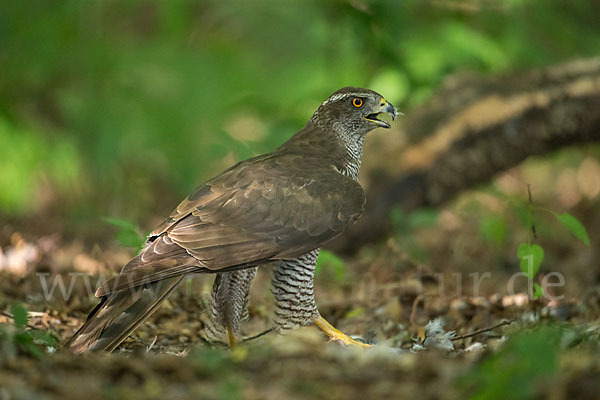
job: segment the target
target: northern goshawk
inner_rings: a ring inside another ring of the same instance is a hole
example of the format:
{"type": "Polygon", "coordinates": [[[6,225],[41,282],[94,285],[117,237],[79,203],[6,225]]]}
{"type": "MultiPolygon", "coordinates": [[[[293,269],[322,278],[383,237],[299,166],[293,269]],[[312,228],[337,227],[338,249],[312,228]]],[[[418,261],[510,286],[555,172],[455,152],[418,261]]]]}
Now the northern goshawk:
{"type": "Polygon", "coordinates": [[[240,162],[198,188],[183,201],[164,222],[150,234],[144,248],[122,270],[120,274],[95,291],[101,301],[89,315],[85,323],[65,345],[77,354],[89,349],[112,351],[158,307],[187,275],[199,273],[218,273],[212,292],[211,322],[206,333],[213,338],[226,333],[232,345],[246,310],[249,286],[258,266],[269,263],[275,264],[272,282],[275,305],[273,321],[276,330],[283,331],[314,323],[332,339],[349,344],[364,345],[343,334],[321,317],[315,303],[313,288],[313,279],[319,248],[328,241],[338,236],[362,215],[366,196],[357,181],[366,133],[378,127],[390,128],[390,123],[378,119],[379,114],[388,112],[394,120],[398,111],[379,94],[367,89],[347,87],[337,91],[321,104],[306,126],[273,152],[240,162]]]}

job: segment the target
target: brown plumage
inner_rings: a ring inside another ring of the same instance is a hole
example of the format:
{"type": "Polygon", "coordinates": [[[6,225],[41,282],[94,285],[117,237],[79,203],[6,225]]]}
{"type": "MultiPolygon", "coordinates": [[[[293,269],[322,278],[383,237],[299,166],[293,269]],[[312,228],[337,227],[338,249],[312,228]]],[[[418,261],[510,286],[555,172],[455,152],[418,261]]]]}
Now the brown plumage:
{"type": "Polygon", "coordinates": [[[352,147],[353,134],[357,134],[362,154],[362,139],[367,132],[378,126],[390,125],[375,118],[379,112],[389,112],[395,118],[395,110],[376,93],[365,89],[345,88],[335,93],[320,107],[306,127],[273,152],[238,163],[198,188],[179,205],[168,218],[151,233],[143,250],[125,266],[119,275],[109,281],[95,292],[102,301],[90,314],[86,322],[65,345],[77,354],[88,349],[112,350],[132,331],[143,322],[181,281],[186,274],[231,271],[257,266],[274,261],[294,259],[319,248],[322,244],[339,235],[360,217],[364,209],[365,195],[352,173],[356,155],[352,147]],[[355,107],[348,101],[356,97],[364,99],[364,107],[355,107]]]}

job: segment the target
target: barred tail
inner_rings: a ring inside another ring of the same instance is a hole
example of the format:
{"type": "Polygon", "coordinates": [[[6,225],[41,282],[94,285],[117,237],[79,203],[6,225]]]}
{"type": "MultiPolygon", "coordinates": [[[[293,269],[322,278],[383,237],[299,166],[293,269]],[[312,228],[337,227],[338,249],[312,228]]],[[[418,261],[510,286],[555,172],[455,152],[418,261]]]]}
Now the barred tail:
{"type": "Polygon", "coordinates": [[[65,343],[65,347],[75,354],[79,354],[88,350],[99,350],[112,351],[134,330],[147,319],[179,284],[184,279],[184,275],[158,281],[138,287],[108,294],[102,297],[100,302],[89,315],[83,326],[65,343]]]}

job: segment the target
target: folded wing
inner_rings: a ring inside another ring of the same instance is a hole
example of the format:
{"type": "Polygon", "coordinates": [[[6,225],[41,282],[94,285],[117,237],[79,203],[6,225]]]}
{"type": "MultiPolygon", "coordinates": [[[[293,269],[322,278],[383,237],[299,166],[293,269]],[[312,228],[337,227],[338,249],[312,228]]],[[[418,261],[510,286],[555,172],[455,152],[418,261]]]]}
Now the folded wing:
{"type": "Polygon", "coordinates": [[[191,272],[225,271],[253,266],[279,259],[295,257],[319,247],[325,242],[339,235],[362,214],[365,199],[363,190],[358,183],[336,171],[334,167],[321,160],[292,154],[282,155],[273,154],[252,159],[236,165],[197,189],[177,207],[170,217],[152,232],[144,249],[124,267],[121,274],[98,291],[97,296],[191,272]]]}

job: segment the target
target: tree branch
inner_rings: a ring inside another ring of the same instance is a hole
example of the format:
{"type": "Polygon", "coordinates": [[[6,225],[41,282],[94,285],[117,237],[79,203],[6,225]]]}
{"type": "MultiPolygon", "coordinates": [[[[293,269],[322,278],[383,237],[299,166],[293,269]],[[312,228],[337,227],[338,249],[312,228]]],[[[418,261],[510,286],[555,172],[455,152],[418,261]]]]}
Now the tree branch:
{"type": "Polygon", "coordinates": [[[463,191],[490,180],[499,173],[518,164],[530,156],[546,154],[567,146],[600,141],[600,57],[573,62],[520,74],[491,79],[469,78],[453,78],[425,105],[410,112],[407,118],[405,129],[410,135],[411,144],[401,150],[397,156],[398,170],[384,172],[369,191],[366,214],[342,237],[327,246],[337,252],[351,254],[363,245],[379,240],[389,232],[388,214],[392,208],[397,206],[409,211],[421,207],[441,205],[463,191]]]}

